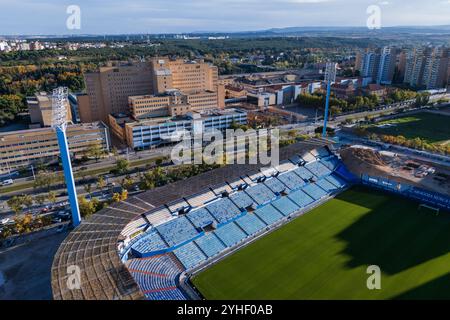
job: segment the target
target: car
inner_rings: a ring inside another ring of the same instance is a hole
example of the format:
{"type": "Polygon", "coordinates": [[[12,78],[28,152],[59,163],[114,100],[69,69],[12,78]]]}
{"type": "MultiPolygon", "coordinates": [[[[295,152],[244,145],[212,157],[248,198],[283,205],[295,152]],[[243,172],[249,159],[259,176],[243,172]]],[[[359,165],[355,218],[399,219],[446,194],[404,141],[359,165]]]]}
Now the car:
{"type": "Polygon", "coordinates": [[[61,223],[62,221],[62,219],[58,217],[53,217],[51,221],[56,224],[57,223],[61,223]]]}
{"type": "Polygon", "coordinates": [[[14,183],[13,179],[7,179],[3,181],[2,181],[1,185],[3,186],[12,185],[14,183]]]}
{"type": "Polygon", "coordinates": [[[1,225],[5,226],[6,225],[10,225],[15,224],[14,220],[10,219],[11,218],[7,218],[0,220],[1,225]]]}

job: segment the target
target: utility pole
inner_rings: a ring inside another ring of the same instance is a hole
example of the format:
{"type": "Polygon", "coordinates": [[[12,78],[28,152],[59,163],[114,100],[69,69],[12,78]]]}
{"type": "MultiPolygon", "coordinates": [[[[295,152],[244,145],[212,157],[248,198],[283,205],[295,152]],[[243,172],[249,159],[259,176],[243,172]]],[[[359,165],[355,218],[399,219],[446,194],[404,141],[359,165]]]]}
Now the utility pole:
{"type": "Polygon", "coordinates": [[[327,85],[326,101],[324,118],[324,122],[322,136],[325,138],[327,135],[327,126],[329,111],[329,103],[331,91],[331,88],[332,82],[335,82],[336,76],[336,63],[330,62],[329,61],[326,65],[325,77],[325,81],[327,85]]]}
{"type": "Polygon", "coordinates": [[[76,227],[81,223],[81,219],[78,202],[74,176],[73,175],[69,147],[66,134],[67,124],[67,108],[66,110],[67,103],[68,89],[64,87],[59,87],[53,90],[52,99],[52,126],[56,133],[59,146],[60,152],[69,199],[69,201],[72,213],[72,222],[74,227],[76,227]]]}

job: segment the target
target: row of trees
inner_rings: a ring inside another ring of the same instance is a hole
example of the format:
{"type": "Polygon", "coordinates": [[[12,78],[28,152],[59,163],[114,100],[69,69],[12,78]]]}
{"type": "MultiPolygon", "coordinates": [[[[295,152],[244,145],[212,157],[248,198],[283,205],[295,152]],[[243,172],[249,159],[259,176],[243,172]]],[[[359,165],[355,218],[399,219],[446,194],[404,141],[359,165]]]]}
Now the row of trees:
{"type": "Polygon", "coordinates": [[[443,154],[448,155],[450,154],[450,145],[433,144],[428,142],[424,139],[417,137],[412,139],[408,139],[401,135],[397,136],[387,135],[378,135],[373,133],[368,135],[369,139],[376,140],[380,140],[386,143],[400,145],[402,146],[419,150],[425,150],[430,152],[443,154]]]}

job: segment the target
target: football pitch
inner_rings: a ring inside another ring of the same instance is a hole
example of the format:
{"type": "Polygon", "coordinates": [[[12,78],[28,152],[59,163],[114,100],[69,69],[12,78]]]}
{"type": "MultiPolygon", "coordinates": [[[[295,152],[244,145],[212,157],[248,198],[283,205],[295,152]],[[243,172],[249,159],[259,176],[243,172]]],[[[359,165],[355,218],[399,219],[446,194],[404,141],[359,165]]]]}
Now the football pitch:
{"type": "Polygon", "coordinates": [[[418,204],[403,198],[360,187],[349,190],[266,236],[247,246],[195,276],[191,281],[206,299],[450,299],[450,214],[443,212],[437,216],[430,211],[418,209],[418,204]],[[368,290],[367,285],[367,268],[372,264],[381,268],[381,290],[368,290]]]}
{"type": "Polygon", "coordinates": [[[367,129],[373,133],[397,136],[401,135],[408,139],[413,139],[417,137],[424,139],[429,143],[438,144],[447,144],[450,140],[450,129],[448,124],[450,120],[450,116],[422,112],[413,115],[385,121],[378,123],[377,126],[371,126],[367,129]]]}

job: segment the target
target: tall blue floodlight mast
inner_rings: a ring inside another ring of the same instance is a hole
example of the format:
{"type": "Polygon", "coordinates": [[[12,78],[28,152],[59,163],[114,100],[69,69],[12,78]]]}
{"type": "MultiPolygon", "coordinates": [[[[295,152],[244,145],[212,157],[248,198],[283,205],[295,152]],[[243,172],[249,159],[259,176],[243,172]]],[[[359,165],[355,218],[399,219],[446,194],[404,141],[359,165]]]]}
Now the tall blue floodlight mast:
{"type": "Polygon", "coordinates": [[[80,224],[81,220],[74,178],[71,163],[69,148],[66,134],[67,122],[67,118],[68,90],[64,87],[60,87],[53,90],[52,99],[52,126],[55,130],[59,146],[64,173],[72,215],[72,222],[74,227],[76,227],[80,224]]]}
{"type": "Polygon", "coordinates": [[[325,137],[327,136],[327,130],[326,132],[329,113],[329,103],[331,91],[331,86],[334,81],[335,83],[336,75],[336,63],[330,62],[329,61],[326,65],[325,75],[325,79],[324,79],[327,85],[326,101],[324,118],[324,122],[322,136],[325,137]]]}

